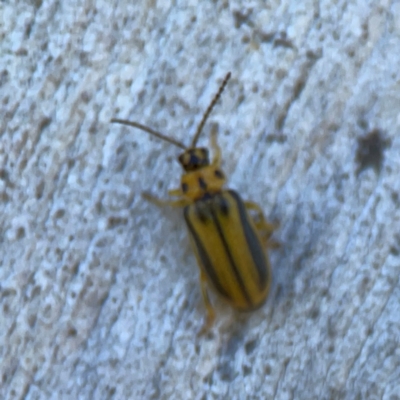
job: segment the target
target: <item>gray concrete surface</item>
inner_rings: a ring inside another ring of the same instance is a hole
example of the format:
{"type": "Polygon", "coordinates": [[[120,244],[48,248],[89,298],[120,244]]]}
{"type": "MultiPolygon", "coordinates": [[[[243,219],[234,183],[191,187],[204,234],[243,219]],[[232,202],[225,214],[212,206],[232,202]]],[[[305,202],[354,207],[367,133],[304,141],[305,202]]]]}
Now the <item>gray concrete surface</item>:
{"type": "Polygon", "coordinates": [[[179,1],[39,1],[0,1],[0,213],[1,217],[0,270],[0,399],[400,399],[400,197],[400,3],[396,1],[179,1]],[[141,191],[148,190],[162,196],[179,185],[180,169],[176,161],[177,149],[134,129],[108,123],[112,117],[132,118],[184,141],[189,139],[225,73],[232,71],[231,81],[205,127],[200,143],[207,145],[211,124],[217,123],[229,186],[261,205],[269,219],[281,222],[275,237],[283,247],[270,253],[275,278],[269,299],[259,311],[240,315],[213,297],[218,319],[208,336],[197,338],[205,314],[198,283],[198,271],[179,210],[159,209],[141,199],[141,191]]]}

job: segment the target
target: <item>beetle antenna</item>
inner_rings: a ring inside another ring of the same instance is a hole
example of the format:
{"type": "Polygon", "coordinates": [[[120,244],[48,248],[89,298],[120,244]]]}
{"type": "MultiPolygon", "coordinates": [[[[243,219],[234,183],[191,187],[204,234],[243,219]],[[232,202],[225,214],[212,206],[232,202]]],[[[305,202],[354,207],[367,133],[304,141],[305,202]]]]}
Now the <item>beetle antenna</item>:
{"type": "Polygon", "coordinates": [[[206,121],[215,105],[219,99],[227,83],[231,76],[231,72],[228,72],[223,81],[218,91],[211,102],[203,116],[202,120],[198,126],[196,133],[192,141],[191,147],[194,148],[202,130],[206,121]]]}
{"type": "Polygon", "coordinates": [[[112,120],[111,118],[111,123],[117,123],[131,126],[142,130],[148,133],[172,144],[183,149],[186,149],[186,146],[180,142],[174,139],[154,130],[148,127],[137,122],[120,119],[117,119],[113,118],[112,120]]]}

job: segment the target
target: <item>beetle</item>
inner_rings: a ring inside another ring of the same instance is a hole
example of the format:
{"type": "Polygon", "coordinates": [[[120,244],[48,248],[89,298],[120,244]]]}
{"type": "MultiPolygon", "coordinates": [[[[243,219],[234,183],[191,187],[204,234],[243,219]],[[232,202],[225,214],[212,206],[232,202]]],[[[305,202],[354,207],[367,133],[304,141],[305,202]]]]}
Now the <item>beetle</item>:
{"type": "Polygon", "coordinates": [[[272,279],[270,262],[265,247],[276,247],[269,237],[277,226],[267,222],[261,209],[257,204],[243,200],[236,191],[224,188],[226,178],[221,169],[221,150],[217,143],[215,129],[211,134],[211,147],[213,151],[213,158],[210,162],[209,149],[196,145],[205,123],[212,110],[219,99],[231,75],[230,71],[226,76],[203,116],[189,147],[174,139],[137,122],[114,118],[110,122],[133,126],[183,149],[183,153],[179,155],[178,160],[184,170],[179,188],[168,191],[169,196],[178,196],[178,200],[162,200],[147,193],[142,193],[145,198],[160,206],[166,205],[183,208],[183,214],[188,230],[193,249],[200,268],[200,281],[201,291],[207,313],[206,318],[200,333],[207,331],[215,319],[215,312],[209,297],[208,290],[210,286],[234,308],[243,311],[249,311],[259,308],[267,298],[272,279]],[[256,213],[253,217],[249,211],[256,213]]]}

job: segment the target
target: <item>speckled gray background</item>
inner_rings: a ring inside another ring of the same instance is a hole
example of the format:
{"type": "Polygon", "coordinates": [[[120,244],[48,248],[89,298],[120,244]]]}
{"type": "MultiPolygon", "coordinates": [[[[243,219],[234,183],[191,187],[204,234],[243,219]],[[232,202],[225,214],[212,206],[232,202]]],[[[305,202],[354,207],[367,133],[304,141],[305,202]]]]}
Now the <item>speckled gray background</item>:
{"type": "Polygon", "coordinates": [[[19,399],[400,399],[400,178],[400,5],[399,1],[287,1],[69,1],[0,1],[0,398],[19,399]],[[143,189],[162,195],[179,184],[180,169],[175,160],[178,150],[135,129],[108,123],[112,117],[135,119],[182,140],[188,140],[226,72],[232,71],[231,81],[205,127],[201,144],[207,144],[211,123],[217,123],[228,185],[261,205],[269,219],[281,222],[275,237],[283,247],[270,253],[275,277],[269,300],[259,311],[246,315],[237,314],[214,298],[218,319],[209,336],[196,338],[205,313],[198,284],[198,272],[179,210],[159,209],[141,199],[143,189]],[[362,153],[372,131],[380,150],[368,156],[362,153]]]}

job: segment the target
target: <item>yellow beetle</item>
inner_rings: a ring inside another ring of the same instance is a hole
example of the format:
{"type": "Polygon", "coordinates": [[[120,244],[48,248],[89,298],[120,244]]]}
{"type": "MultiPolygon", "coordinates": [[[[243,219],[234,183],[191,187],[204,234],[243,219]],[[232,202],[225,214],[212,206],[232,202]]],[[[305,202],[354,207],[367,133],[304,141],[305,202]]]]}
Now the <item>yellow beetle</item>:
{"type": "Polygon", "coordinates": [[[133,126],[185,150],[178,159],[184,170],[181,180],[180,188],[168,192],[170,196],[179,196],[178,200],[161,200],[145,193],[144,197],[158,205],[182,206],[192,245],[200,268],[200,277],[201,289],[207,312],[206,320],[200,332],[206,332],[216,317],[208,295],[208,287],[212,286],[219,295],[235,308],[244,311],[256,309],[263,304],[268,294],[271,282],[271,269],[269,259],[263,247],[273,247],[274,243],[268,240],[276,226],[267,222],[260,207],[255,203],[243,201],[237,192],[223,188],[226,179],[220,167],[221,161],[221,152],[216,140],[215,130],[211,136],[211,146],[215,155],[210,163],[208,149],[195,146],[207,118],[218,100],[230,77],[228,73],[205,113],[198,127],[195,135],[189,147],[140,123],[119,119],[112,119],[111,122],[133,126]],[[253,209],[257,214],[255,219],[247,211],[253,209]]]}

